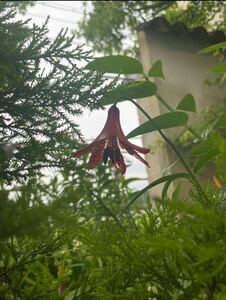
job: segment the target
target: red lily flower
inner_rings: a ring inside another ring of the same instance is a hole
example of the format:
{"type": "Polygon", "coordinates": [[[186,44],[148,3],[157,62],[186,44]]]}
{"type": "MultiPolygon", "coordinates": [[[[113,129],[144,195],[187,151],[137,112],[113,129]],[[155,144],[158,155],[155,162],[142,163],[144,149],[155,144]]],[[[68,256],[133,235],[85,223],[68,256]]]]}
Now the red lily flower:
{"type": "Polygon", "coordinates": [[[149,167],[148,162],[143,159],[137,152],[137,151],[143,154],[147,154],[150,150],[145,148],[140,147],[129,142],[123,132],[121,127],[119,115],[119,109],[114,105],[110,107],[108,113],[108,117],[105,125],[103,129],[96,139],[86,147],[78,151],[73,153],[73,157],[80,157],[90,152],[92,152],[88,163],[91,167],[95,167],[102,160],[106,164],[109,158],[112,162],[115,168],[121,170],[122,174],[124,174],[126,170],[126,166],[122,155],[119,146],[127,151],[131,155],[132,155],[149,167]]]}

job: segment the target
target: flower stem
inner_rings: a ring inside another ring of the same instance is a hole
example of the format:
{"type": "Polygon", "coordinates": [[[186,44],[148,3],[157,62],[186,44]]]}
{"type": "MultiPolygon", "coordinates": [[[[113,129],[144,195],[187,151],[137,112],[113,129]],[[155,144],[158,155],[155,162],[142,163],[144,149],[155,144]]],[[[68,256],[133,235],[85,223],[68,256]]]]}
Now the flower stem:
{"type": "Polygon", "coordinates": [[[188,173],[190,175],[191,179],[199,192],[207,201],[208,199],[203,189],[199,183],[196,177],[192,171],[189,167],[185,160],[181,154],[170,140],[162,131],[156,124],[147,112],[137,103],[133,100],[129,100],[148,118],[148,119],[153,125],[162,137],[170,146],[176,154],[180,160],[183,165],[185,169],[188,173]]]}

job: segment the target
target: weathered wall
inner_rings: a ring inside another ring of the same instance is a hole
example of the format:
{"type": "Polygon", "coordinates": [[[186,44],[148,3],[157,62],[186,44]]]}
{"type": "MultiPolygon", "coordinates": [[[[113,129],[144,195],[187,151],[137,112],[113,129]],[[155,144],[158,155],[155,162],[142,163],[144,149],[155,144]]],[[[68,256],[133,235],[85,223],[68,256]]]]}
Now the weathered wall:
{"type": "MultiPolygon", "coordinates": [[[[189,92],[193,94],[196,100],[197,107],[197,111],[201,112],[205,106],[212,104],[216,106],[225,101],[226,89],[222,89],[217,86],[209,86],[205,84],[205,80],[211,76],[215,76],[215,74],[210,74],[207,70],[216,63],[216,59],[209,55],[201,55],[197,52],[208,45],[208,41],[204,39],[199,39],[197,34],[195,38],[188,32],[172,32],[157,27],[153,29],[152,26],[143,26],[138,32],[138,36],[140,52],[140,59],[147,73],[151,66],[158,58],[162,61],[165,80],[159,79],[155,79],[158,88],[158,92],[172,107],[176,107],[180,100],[189,92]]],[[[163,146],[154,154],[149,154],[147,158],[150,163],[151,167],[148,171],[148,175],[151,182],[161,176],[163,169],[167,167],[175,161],[176,157],[167,146],[163,146]]],[[[160,103],[154,95],[148,99],[142,99],[138,101],[146,111],[152,116],[156,116],[167,111],[160,103]]],[[[158,133],[151,133],[143,136],[143,142],[144,146],[151,146],[156,140],[160,138],[158,133]]],[[[161,185],[151,190],[151,196],[159,196],[162,190],[161,185]]],[[[179,128],[166,130],[167,135],[171,138],[181,130],[179,128]]],[[[185,171],[179,162],[174,167],[171,172],[185,171]]],[[[190,125],[199,120],[197,115],[190,113],[190,125]]],[[[146,118],[139,111],[139,117],[140,123],[146,122],[146,118]]],[[[183,185],[183,190],[185,194],[189,188],[188,185],[183,185]]],[[[207,176],[211,178],[211,169],[207,176]]],[[[172,186],[171,191],[175,188],[172,186]]]]}

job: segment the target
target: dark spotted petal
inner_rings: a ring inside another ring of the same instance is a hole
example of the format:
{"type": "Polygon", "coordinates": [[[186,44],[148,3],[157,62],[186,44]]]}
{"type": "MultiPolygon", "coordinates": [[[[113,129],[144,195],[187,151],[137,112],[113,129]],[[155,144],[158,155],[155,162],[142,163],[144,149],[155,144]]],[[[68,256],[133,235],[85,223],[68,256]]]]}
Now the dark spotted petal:
{"type": "Polygon", "coordinates": [[[131,143],[127,140],[126,144],[125,142],[124,145],[125,143],[128,147],[132,148],[137,151],[143,154],[146,154],[150,152],[150,150],[146,148],[141,147],[131,143]]]}
{"type": "Polygon", "coordinates": [[[125,174],[126,170],[126,165],[124,161],[124,159],[119,149],[116,150],[118,151],[114,153],[116,154],[115,157],[117,157],[114,163],[115,168],[121,170],[123,176],[125,174]]]}
{"type": "Polygon", "coordinates": [[[125,149],[128,153],[136,158],[146,165],[148,167],[150,167],[147,161],[140,156],[131,146],[120,141],[120,143],[121,147],[125,149]]]}
{"type": "Polygon", "coordinates": [[[77,157],[78,158],[92,151],[92,150],[95,146],[94,142],[93,144],[92,142],[91,144],[84,148],[83,148],[76,152],[73,152],[72,155],[73,157],[77,157]]]}
{"type": "Polygon", "coordinates": [[[146,166],[150,168],[149,163],[144,159],[134,150],[134,153],[132,155],[139,160],[145,164],[146,166]]]}
{"type": "Polygon", "coordinates": [[[119,161],[121,156],[121,152],[119,148],[115,149],[114,153],[115,161],[119,161]]]}
{"type": "Polygon", "coordinates": [[[105,140],[103,140],[99,141],[96,145],[96,146],[93,150],[88,163],[91,167],[94,167],[98,165],[98,164],[102,159],[105,146],[105,140]]]}

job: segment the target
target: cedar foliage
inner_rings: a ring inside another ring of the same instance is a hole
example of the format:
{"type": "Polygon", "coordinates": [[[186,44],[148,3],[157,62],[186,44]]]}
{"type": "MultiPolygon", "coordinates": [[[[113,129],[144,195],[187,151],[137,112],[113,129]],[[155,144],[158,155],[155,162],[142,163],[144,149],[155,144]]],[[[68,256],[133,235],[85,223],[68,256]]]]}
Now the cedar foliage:
{"type": "Polygon", "coordinates": [[[0,2],[0,38],[1,42],[0,55],[0,99],[1,103],[0,112],[0,159],[1,163],[0,178],[8,183],[27,178],[36,174],[44,167],[53,168],[65,168],[73,162],[69,155],[77,140],[82,138],[75,120],[82,112],[84,108],[94,109],[99,107],[98,102],[99,98],[111,88],[111,84],[103,86],[104,79],[101,74],[85,72],[77,66],[91,58],[90,53],[83,50],[81,46],[74,46],[74,36],[68,36],[67,30],[62,30],[52,42],[47,35],[48,31],[47,25],[48,21],[41,27],[34,25],[29,29],[27,22],[16,21],[13,19],[15,15],[14,2],[10,1],[0,2]]]}
{"type": "MultiPolygon", "coordinates": [[[[127,199],[130,191],[126,180],[122,178],[119,184],[115,184],[115,174],[109,169],[103,174],[103,167],[99,168],[96,173],[85,170],[86,160],[80,160],[78,164],[71,156],[72,151],[82,139],[76,121],[76,116],[80,115],[85,108],[93,109],[101,107],[97,101],[112,89],[116,82],[106,83],[101,74],[85,71],[78,67],[80,63],[85,62],[91,58],[90,53],[83,50],[81,46],[74,46],[74,37],[67,35],[67,31],[61,31],[52,42],[47,35],[48,31],[47,22],[41,27],[34,25],[31,29],[27,22],[15,21],[17,3],[9,1],[0,3],[0,36],[2,44],[0,51],[0,85],[1,117],[0,130],[1,150],[0,227],[0,299],[56,299],[60,298],[58,290],[64,280],[72,273],[67,267],[65,275],[62,270],[64,262],[64,251],[71,251],[73,243],[75,230],[85,222],[92,220],[110,219],[108,213],[100,201],[108,197],[108,202],[115,201],[115,207],[111,208],[116,210],[116,204],[122,205],[120,195],[127,199]],[[52,176],[48,181],[42,175],[43,167],[53,169],[56,176],[52,176]]],[[[76,268],[75,273],[80,276],[80,267],[76,268]]]]}

